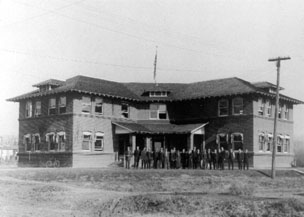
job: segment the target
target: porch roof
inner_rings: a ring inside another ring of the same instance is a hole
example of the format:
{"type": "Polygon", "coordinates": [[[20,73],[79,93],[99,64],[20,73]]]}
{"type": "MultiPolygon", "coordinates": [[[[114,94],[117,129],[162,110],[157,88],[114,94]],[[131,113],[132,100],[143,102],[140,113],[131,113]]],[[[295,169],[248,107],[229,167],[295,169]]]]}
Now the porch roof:
{"type": "Polygon", "coordinates": [[[125,122],[112,122],[113,124],[126,130],[130,132],[131,133],[137,133],[158,134],[183,134],[194,133],[199,130],[203,128],[207,123],[187,124],[181,124],[161,123],[145,123],[125,122]]]}

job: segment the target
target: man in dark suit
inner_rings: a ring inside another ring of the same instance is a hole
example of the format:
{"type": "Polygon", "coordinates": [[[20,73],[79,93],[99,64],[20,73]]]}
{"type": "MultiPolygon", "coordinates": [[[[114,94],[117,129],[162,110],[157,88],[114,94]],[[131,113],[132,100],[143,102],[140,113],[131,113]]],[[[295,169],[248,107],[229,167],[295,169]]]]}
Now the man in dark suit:
{"type": "Polygon", "coordinates": [[[247,149],[245,149],[245,151],[243,155],[244,156],[243,161],[243,168],[245,171],[245,167],[248,171],[249,167],[249,154],[247,149]]]}
{"type": "Polygon", "coordinates": [[[233,150],[234,149],[230,149],[228,153],[228,167],[229,171],[230,169],[234,170],[234,164],[235,154],[233,150]]]}
{"type": "Polygon", "coordinates": [[[137,168],[138,168],[139,161],[140,157],[140,151],[138,146],[137,146],[135,151],[134,152],[134,167],[137,168]]]}
{"type": "Polygon", "coordinates": [[[244,157],[243,153],[241,149],[240,148],[237,154],[238,169],[241,170],[242,170],[242,162],[244,157]]]}
{"type": "Polygon", "coordinates": [[[128,145],[127,150],[125,156],[126,168],[129,169],[130,169],[130,161],[132,154],[132,153],[129,146],[128,145]]]}

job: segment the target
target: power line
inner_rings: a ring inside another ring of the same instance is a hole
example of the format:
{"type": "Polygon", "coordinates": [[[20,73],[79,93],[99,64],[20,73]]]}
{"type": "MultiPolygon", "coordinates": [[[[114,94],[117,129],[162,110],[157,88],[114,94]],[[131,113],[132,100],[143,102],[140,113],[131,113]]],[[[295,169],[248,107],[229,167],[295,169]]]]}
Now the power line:
{"type": "MultiPolygon", "coordinates": [[[[82,0],[80,1],[79,1],[66,5],[57,8],[34,16],[31,16],[22,20],[15,22],[3,25],[4,26],[0,26],[0,28],[3,28],[24,23],[38,18],[51,14],[54,12],[70,7],[78,4],[87,0],[82,0]]],[[[14,1],[13,1],[12,2],[19,4],[21,3],[14,1]]]]}
{"type": "Polygon", "coordinates": [[[15,1],[17,3],[33,8],[37,8],[62,17],[81,23],[91,26],[93,26],[104,30],[107,31],[124,35],[133,38],[150,42],[154,44],[161,44],[168,47],[172,47],[177,49],[191,51],[191,52],[200,53],[204,55],[210,55],[218,57],[220,56],[225,58],[229,58],[235,60],[237,59],[231,57],[230,55],[220,54],[215,54],[215,53],[198,50],[193,49],[184,47],[178,46],[164,42],[149,38],[136,35],[125,32],[107,27],[94,23],[86,21],[66,15],[62,14],[43,8],[39,7],[26,3],[15,1]]]}
{"type": "MultiPolygon", "coordinates": [[[[83,64],[102,65],[121,68],[128,68],[142,70],[153,70],[153,67],[143,66],[136,66],[119,64],[109,63],[98,61],[94,61],[92,60],[75,58],[61,57],[49,55],[43,55],[33,52],[17,50],[2,48],[0,48],[0,51],[10,53],[21,55],[36,57],[46,59],[51,59],[57,61],[69,62],[73,62],[79,64],[83,64]]],[[[157,68],[157,70],[162,71],[167,71],[186,72],[204,72],[204,70],[187,69],[183,69],[169,68],[159,67],[161,68],[157,68]]],[[[259,71],[256,69],[246,69],[246,72],[251,71],[259,71]]],[[[264,70],[263,68],[262,71],[264,70]]]]}

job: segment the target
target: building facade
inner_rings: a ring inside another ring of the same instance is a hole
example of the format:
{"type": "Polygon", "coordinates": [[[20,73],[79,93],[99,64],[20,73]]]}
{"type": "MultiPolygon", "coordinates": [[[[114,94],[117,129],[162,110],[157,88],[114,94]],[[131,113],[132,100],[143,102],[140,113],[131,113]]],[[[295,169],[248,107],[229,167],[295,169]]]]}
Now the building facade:
{"type": "MultiPolygon", "coordinates": [[[[251,154],[250,165],[254,167],[270,167],[273,136],[274,108],[275,98],[275,85],[267,82],[251,83],[238,78],[231,78],[191,83],[120,83],[82,76],[77,76],[63,81],[51,79],[32,86],[38,90],[8,100],[20,103],[19,112],[19,166],[25,166],[100,167],[108,165],[123,156],[129,145],[134,150],[136,146],[157,150],[161,147],[169,149],[174,147],[179,150],[205,149],[217,149],[221,147],[225,149],[243,150],[247,149],[251,154]]],[[[280,94],[280,103],[278,121],[277,154],[277,165],[281,167],[291,167],[294,157],[293,134],[293,105],[303,102],[280,94]]]]}

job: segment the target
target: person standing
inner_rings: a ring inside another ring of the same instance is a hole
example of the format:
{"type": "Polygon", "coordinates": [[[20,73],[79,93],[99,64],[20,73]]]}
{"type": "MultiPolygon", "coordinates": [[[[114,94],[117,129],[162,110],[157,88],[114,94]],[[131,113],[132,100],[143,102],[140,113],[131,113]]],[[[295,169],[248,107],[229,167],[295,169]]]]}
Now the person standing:
{"type": "Polygon", "coordinates": [[[142,163],[140,164],[142,164],[141,168],[144,169],[146,169],[147,163],[147,157],[146,148],[144,148],[141,152],[141,159],[142,163]]]}
{"type": "Polygon", "coordinates": [[[243,150],[239,149],[237,155],[238,169],[241,170],[242,170],[242,164],[243,156],[242,151],[243,150]]]}
{"type": "Polygon", "coordinates": [[[177,169],[181,168],[181,154],[179,150],[177,150],[177,154],[176,167],[177,169]]]}
{"type": "Polygon", "coordinates": [[[147,149],[147,168],[150,169],[151,168],[152,154],[151,150],[149,149],[147,149]]]}
{"type": "Polygon", "coordinates": [[[229,171],[230,169],[234,170],[234,166],[235,154],[232,148],[231,148],[228,153],[228,167],[229,171]]]}
{"type": "Polygon", "coordinates": [[[130,146],[128,146],[127,149],[125,156],[126,168],[129,169],[130,169],[130,162],[132,154],[131,149],[130,151],[130,146]]]}
{"type": "Polygon", "coordinates": [[[201,154],[200,149],[197,149],[197,168],[203,169],[202,168],[202,152],[201,154]]]}
{"type": "Polygon", "coordinates": [[[248,171],[249,167],[249,154],[247,149],[245,149],[245,151],[243,155],[244,156],[243,161],[243,168],[245,171],[245,167],[248,171]]]}
{"type": "Polygon", "coordinates": [[[192,150],[189,150],[188,157],[188,167],[189,169],[193,168],[193,161],[192,150]]]}
{"type": "Polygon", "coordinates": [[[138,167],[140,155],[140,151],[138,146],[137,146],[135,151],[134,152],[134,166],[137,170],[138,167]]]}
{"type": "Polygon", "coordinates": [[[163,168],[161,169],[165,168],[165,154],[163,148],[161,148],[160,153],[160,159],[161,165],[160,163],[161,167],[159,168],[163,168]]]}
{"type": "Polygon", "coordinates": [[[221,169],[224,170],[225,168],[226,153],[226,149],[225,151],[223,147],[221,147],[221,169]]]}
{"type": "Polygon", "coordinates": [[[171,154],[172,160],[172,168],[175,169],[176,169],[176,165],[177,157],[176,149],[174,147],[173,150],[171,154]]]}
{"type": "Polygon", "coordinates": [[[206,149],[203,149],[202,153],[201,157],[202,155],[202,169],[204,169],[208,168],[208,162],[206,149]]]}
{"type": "Polygon", "coordinates": [[[207,168],[209,166],[210,171],[212,168],[212,162],[213,158],[212,160],[212,154],[210,149],[209,148],[206,155],[208,164],[207,168]]]}
{"type": "Polygon", "coordinates": [[[182,169],[185,169],[186,161],[185,153],[185,149],[182,149],[182,152],[180,153],[181,161],[181,165],[182,169]]]}
{"type": "Polygon", "coordinates": [[[168,169],[170,169],[170,154],[167,148],[165,150],[165,167],[168,169]]]}
{"type": "Polygon", "coordinates": [[[193,151],[192,149],[192,159],[193,163],[192,164],[192,168],[195,169],[197,168],[197,155],[196,148],[195,146],[193,151]]]}

